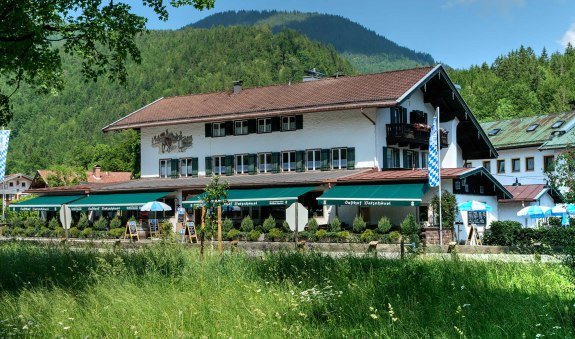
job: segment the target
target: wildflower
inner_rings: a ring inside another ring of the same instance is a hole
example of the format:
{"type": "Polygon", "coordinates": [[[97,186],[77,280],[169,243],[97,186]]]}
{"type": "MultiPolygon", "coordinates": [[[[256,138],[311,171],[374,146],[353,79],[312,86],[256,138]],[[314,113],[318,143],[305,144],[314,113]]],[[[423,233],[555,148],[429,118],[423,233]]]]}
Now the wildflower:
{"type": "Polygon", "coordinates": [[[70,328],[70,326],[67,326],[62,328],[65,330],[69,330],[70,328]]]}
{"type": "Polygon", "coordinates": [[[388,304],[388,313],[392,322],[396,322],[398,319],[395,315],[392,305],[389,302],[388,304]]]}
{"type": "Polygon", "coordinates": [[[463,285],[461,285],[461,290],[465,289],[465,286],[463,285]]]}
{"type": "Polygon", "coordinates": [[[28,325],[24,325],[22,328],[23,330],[27,330],[28,329],[28,325]]]}
{"type": "Polygon", "coordinates": [[[377,314],[373,313],[369,315],[371,316],[370,317],[375,320],[379,318],[378,317],[377,314]]]}
{"type": "Polygon", "coordinates": [[[260,293],[261,291],[261,289],[256,290],[257,293],[260,293]]]}
{"type": "Polygon", "coordinates": [[[538,327],[541,326],[541,323],[539,323],[534,326],[538,327]]]}
{"type": "Polygon", "coordinates": [[[469,304],[463,304],[464,309],[465,307],[469,307],[471,305],[469,304]]]}
{"type": "Polygon", "coordinates": [[[559,326],[553,326],[553,329],[561,329],[561,327],[559,326]]]}
{"type": "Polygon", "coordinates": [[[540,338],[544,336],[543,334],[538,333],[538,335],[537,333],[535,337],[537,338],[540,338]]]}
{"type": "Polygon", "coordinates": [[[461,336],[464,337],[464,335],[463,331],[456,326],[454,326],[455,331],[461,336]]]}

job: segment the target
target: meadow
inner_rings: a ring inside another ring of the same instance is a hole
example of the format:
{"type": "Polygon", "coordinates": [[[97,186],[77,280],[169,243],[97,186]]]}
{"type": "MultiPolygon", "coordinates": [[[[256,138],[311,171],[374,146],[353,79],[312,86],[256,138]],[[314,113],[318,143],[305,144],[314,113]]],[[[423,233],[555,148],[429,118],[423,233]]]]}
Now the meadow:
{"type": "Polygon", "coordinates": [[[119,338],[142,337],[164,338],[173,337],[325,338],[352,337],[418,338],[457,337],[507,338],[518,337],[575,337],[574,295],[571,272],[560,264],[486,262],[416,258],[397,260],[350,256],[334,258],[317,253],[279,252],[255,257],[240,253],[227,253],[221,257],[209,251],[202,261],[197,251],[168,242],[140,249],[119,249],[71,248],[65,245],[45,245],[17,242],[2,242],[0,246],[0,337],[68,337],[72,338],[99,337],[119,338]]]}

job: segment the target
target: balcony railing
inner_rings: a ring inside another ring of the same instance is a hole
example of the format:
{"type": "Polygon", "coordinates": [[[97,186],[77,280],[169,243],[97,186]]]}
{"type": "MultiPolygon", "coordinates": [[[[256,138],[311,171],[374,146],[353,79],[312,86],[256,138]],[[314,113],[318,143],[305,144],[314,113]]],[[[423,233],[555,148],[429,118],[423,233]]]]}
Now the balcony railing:
{"type": "MultiPolygon", "coordinates": [[[[387,145],[393,145],[397,144],[401,146],[405,145],[411,148],[416,148],[427,149],[429,145],[430,130],[426,125],[414,124],[386,124],[387,140],[387,145]]],[[[448,147],[448,131],[440,131],[440,141],[441,147],[448,147]]]]}

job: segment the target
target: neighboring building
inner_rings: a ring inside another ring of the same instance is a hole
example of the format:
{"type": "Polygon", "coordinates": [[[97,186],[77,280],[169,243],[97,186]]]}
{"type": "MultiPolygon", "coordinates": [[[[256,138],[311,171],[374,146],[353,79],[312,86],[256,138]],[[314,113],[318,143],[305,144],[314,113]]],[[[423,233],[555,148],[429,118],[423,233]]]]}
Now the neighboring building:
{"type": "Polygon", "coordinates": [[[5,202],[8,204],[13,200],[19,199],[22,195],[25,195],[27,190],[31,187],[32,179],[30,176],[23,174],[19,173],[5,176],[4,184],[0,188],[0,195],[5,196],[5,202]]]}
{"type": "Polygon", "coordinates": [[[557,157],[565,148],[575,145],[575,111],[572,112],[482,123],[482,127],[499,153],[497,159],[488,158],[484,159],[469,161],[467,165],[474,167],[483,166],[501,182],[505,185],[510,185],[517,183],[524,185],[533,184],[546,184],[547,178],[545,171],[552,168],[557,157]]]}
{"type": "Polygon", "coordinates": [[[510,185],[504,187],[513,195],[513,199],[499,199],[499,220],[510,220],[519,222],[525,227],[535,227],[541,219],[534,219],[517,216],[517,212],[523,208],[528,206],[535,205],[543,206],[551,208],[555,206],[556,203],[559,203],[563,201],[562,195],[546,185],[540,184],[532,184],[528,185],[510,185]]]}
{"type": "MultiPolygon", "coordinates": [[[[116,172],[102,171],[100,166],[94,166],[93,171],[86,171],[86,179],[78,179],[79,184],[87,183],[90,184],[108,184],[128,181],[132,178],[131,172],[116,172]]],[[[48,170],[37,170],[37,171],[33,179],[32,188],[37,189],[43,188],[50,187],[49,182],[49,178],[51,175],[55,175],[55,172],[48,170]]],[[[75,178],[70,178],[69,177],[70,181],[75,178]]]]}

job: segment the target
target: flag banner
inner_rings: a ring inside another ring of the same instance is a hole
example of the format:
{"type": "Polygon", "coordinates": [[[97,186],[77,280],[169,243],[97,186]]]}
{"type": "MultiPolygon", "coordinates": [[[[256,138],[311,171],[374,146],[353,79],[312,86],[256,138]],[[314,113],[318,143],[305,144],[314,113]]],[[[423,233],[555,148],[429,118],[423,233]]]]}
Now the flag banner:
{"type": "Polygon", "coordinates": [[[3,181],[5,176],[6,163],[8,148],[8,144],[9,140],[10,130],[0,130],[0,181],[3,181]]]}
{"type": "Polygon", "coordinates": [[[440,164],[439,153],[438,134],[437,117],[434,117],[430,133],[429,145],[428,162],[428,169],[429,183],[430,187],[435,187],[439,186],[440,180],[440,164]]]}

